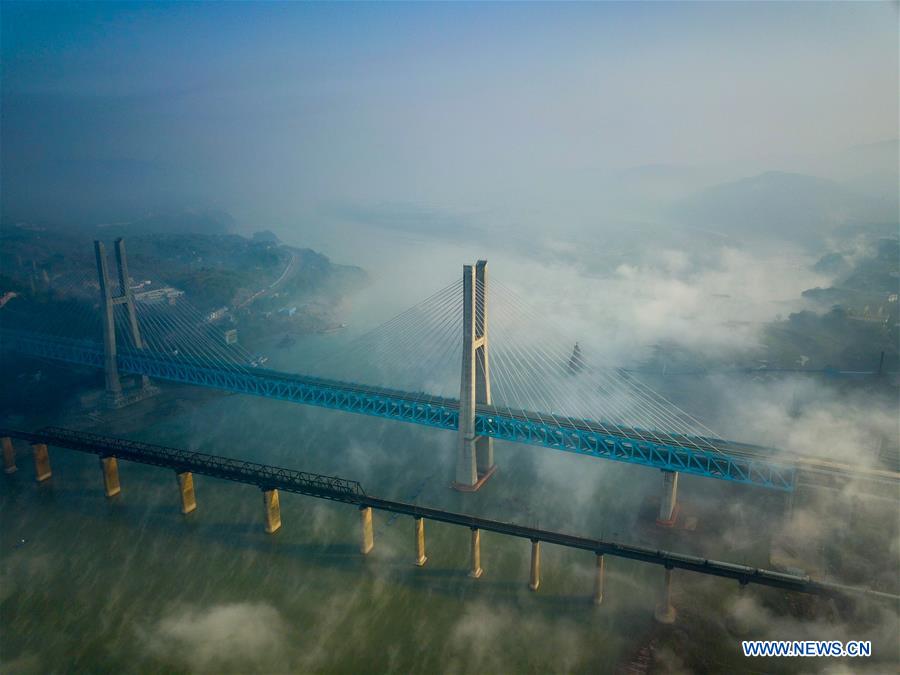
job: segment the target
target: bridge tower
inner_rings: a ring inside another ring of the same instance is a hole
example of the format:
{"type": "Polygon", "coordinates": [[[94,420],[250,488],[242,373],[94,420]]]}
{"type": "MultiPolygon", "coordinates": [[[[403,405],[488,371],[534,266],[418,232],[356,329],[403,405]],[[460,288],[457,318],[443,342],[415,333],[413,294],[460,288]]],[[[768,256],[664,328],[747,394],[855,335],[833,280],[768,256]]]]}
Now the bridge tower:
{"type": "Polygon", "coordinates": [[[141,376],[140,390],[126,395],[123,390],[117,364],[117,345],[114,309],[116,305],[123,304],[127,307],[128,327],[134,347],[140,350],[144,348],[136,313],[133,290],[131,289],[124,240],[118,237],[115,242],[115,248],[119,285],[119,293],[115,296],[109,276],[105,246],[101,241],[95,240],[95,252],[98,274],[103,315],[103,322],[106,390],[109,404],[113,407],[120,407],[157,393],[157,388],[151,385],[147,376],[141,376]]]}
{"type": "Polygon", "coordinates": [[[488,328],[488,278],[487,261],[482,260],[473,265],[463,265],[463,344],[458,434],[458,455],[454,488],[461,491],[476,491],[489,479],[496,469],[493,456],[493,438],[476,434],[475,423],[476,406],[482,404],[491,405],[488,328]]]}

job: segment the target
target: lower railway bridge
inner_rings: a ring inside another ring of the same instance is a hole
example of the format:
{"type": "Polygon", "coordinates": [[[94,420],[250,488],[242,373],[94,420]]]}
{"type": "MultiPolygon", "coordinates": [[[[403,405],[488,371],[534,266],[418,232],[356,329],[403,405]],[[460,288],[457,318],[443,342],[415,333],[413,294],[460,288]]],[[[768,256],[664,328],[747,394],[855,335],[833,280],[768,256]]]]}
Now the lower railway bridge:
{"type": "Polygon", "coordinates": [[[673,571],[679,570],[735,580],[742,585],[756,584],[797,592],[833,596],[867,597],[892,602],[900,602],[900,596],[876,590],[845,585],[804,576],[697,557],[679,553],[531,527],[369,495],[357,481],[96,434],[57,427],[49,427],[34,431],[0,429],[5,473],[17,472],[15,440],[31,445],[36,480],[43,483],[52,477],[49,448],[60,448],[98,455],[106,497],[113,497],[121,492],[118,468],[119,459],[170,469],[176,474],[183,514],[188,514],[197,508],[193,476],[197,474],[256,486],[262,491],[264,531],[271,534],[281,528],[280,493],[287,492],[349,504],[360,509],[360,554],[367,555],[374,549],[373,511],[378,510],[411,517],[414,522],[413,561],[416,566],[426,565],[425,520],[432,520],[470,529],[470,577],[481,578],[481,532],[486,531],[529,540],[531,544],[530,589],[538,591],[541,581],[541,545],[550,544],[582,550],[595,556],[596,565],[592,597],[595,604],[602,604],[606,556],[630,559],[662,567],[664,572],[655,616],[660,622],[671,623],[676,615],[671,599],[673,571]]]}

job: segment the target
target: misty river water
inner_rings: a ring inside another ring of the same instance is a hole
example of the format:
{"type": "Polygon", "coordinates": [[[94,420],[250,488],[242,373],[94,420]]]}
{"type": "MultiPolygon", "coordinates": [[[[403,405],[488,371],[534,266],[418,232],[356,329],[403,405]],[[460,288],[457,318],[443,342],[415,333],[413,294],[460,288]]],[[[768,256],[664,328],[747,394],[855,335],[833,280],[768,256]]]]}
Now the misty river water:
{"type": "MultiPolygon", "coordinates": [[[[0,499],[3,525],[0,535],[0,606],[4,625],[2,672],[80,671],[85,672],[605,672],[630,664],[639,670],[651,647],[671,671],[741,672],[740,639],[762,634],[781,611],[802,611],[808,600],[769,589],[740,589],[736,583],[676,571],[674,597],[680,620],[669,628],[654,623],[653,611],[663,580],[662,568],[609,557],[603,606],[591,605],[594,558],[586,553],[544,545],[542,585],[537,593],[528,590],[529,541],[482,533],[482,579],[468,579],[469,532],[464,528],[426,522],[427,565],[414,567],[413,520],[375,512],[375,549],[367,558],[359,555],[359,514],[352,506],[283,493],[281,501],[283,527],[275,535],[264,534],[262,496],[257,488],[196,476],[197,511],[181,515],[175,475],[167,470],[120,462],[122,494],[106,500],[97,457],[51,448],[53,478],[38,486],[25,446],[20,446],[19,472],[4,478],[0,499]]],[[[696,517],[696,531],[666,531],[651,524],[662,478],[659,471],[522,445],[496,442],[497,475],[479,492],[465,495],[450,489],[455,456],[454,433],[257,398],[166,386],[162,396],[126,410],[91,417],[75,407],[65,419],[43,420],[166,445],[356,479],[369,494],[583,534],[767,567],[771,534],[783,506],[780,496],[685,475],[679,490],[686,517],[696,517]]],[[[333,336],[303,338],[287,350],[273,350],[271,367],[295,369],[333,336]]],[[[824,640],[836,637],[827,623],[806,628],[824,640]]],[[[361,303],[351,321],[373,312],[371,304],[361,303]]],[[[797,666],[784,662],[772,670],[791,671],[797,666]]],[[[875,621],[869,633],[890,628],[875,621]]]]}

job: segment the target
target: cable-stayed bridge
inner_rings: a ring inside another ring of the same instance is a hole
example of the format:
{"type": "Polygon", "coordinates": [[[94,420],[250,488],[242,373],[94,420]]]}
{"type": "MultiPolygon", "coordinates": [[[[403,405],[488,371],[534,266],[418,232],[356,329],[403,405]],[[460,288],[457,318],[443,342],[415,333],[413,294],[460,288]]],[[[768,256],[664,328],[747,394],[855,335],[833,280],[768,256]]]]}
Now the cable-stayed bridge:
{"type": "Polygon", "coordinates": [[[494,473],[493,438],[658,468],[665,473],[660,522],[675,519],[678,473],[686,473],[789,492],[793,491],[800,471],[896,483],[896,473],[858,469],[794,457],[766,448],[724,440],[628,372],[592,363],[573,342],[554,333],[554,328],[510,288],[489,278],[486,262],[463,266],[463,276],[375,329],[339,346],[329,354],[316,354],[299,375],[262,368],[258,359],[238,344],[226,344],[221,331],[181,297],[174,302],[144,299],[134,291],[122,240],[116,242],[118,284],[110,282],[105,251],[99,241],[96,246],[97,276],[89,269],[71,278],[52,280],[51,304],[10,301],[0,312],[2,348],[31,356],[104,369],[110,401],[121,404],[152,389],[149,378],[277,399],[456,431],[459,440],[455,487],[475,491],[494,473]],[[130,392],[122,385],[121,373],[142,377],[130,392]]]}

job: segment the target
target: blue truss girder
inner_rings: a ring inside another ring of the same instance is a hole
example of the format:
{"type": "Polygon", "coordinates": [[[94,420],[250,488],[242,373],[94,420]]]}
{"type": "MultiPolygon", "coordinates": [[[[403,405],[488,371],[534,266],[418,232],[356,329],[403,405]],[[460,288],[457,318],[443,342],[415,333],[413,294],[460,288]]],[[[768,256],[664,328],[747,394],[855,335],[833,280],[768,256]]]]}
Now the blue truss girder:
{"type": "MultiPolygon", "coordinates": [[[[182,358],[166,358],[142,352],[126,351],[118,354],[118,366],[122,371],[158,379],[281,400],[451,430],[458,429],[458,402],[454,400],[416,396],[407,392],[384,390],[351,383],[284,374],[260,369],[235,369],[215,366],[182,358]]],[[[793,491],[795,482],[796,467],[763,458],[737,455],[614,435],[594,429],[518,416],[495,409],[476,412],[476,432],[482,435],[508,441],[556,449],[590,456],[784,491],[793,491]]],[[[98,343],[51,338],[21,332],[2,330],[3,346],[25,354],[100,368],[104,366],[103,348],[98,343]]]]}
{"type": "Polygon", "coordinates": [[[794,491],[796,467],[764,459],[739,457],[725,453],[663,444],[643,439],[632,439],[584,429],[561,427],[556,424],[520,419],[496,410],[496,414],[476,413],[476,432],[482,435],[504,440],[648,466],[664,470],[691,474],[785,491],[794,491]]]}

